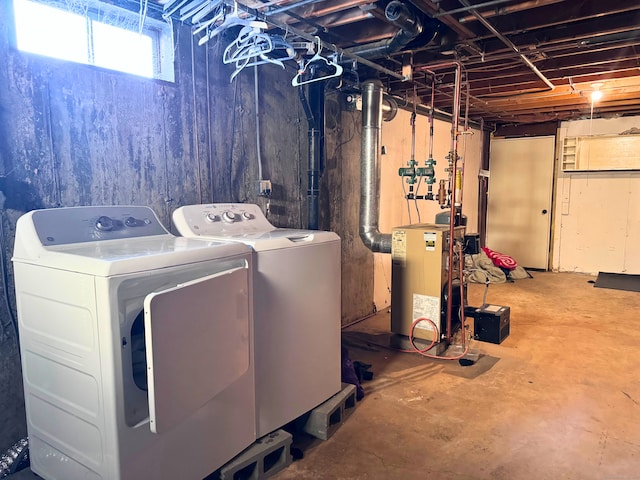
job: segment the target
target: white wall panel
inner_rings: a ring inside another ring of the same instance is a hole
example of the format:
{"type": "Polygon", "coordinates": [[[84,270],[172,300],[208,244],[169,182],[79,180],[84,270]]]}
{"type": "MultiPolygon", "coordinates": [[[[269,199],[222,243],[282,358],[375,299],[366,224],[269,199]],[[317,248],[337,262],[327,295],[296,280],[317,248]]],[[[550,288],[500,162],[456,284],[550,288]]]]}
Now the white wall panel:
{"type": "MultiPolygon", "coordinates": [[[[553,245],[553,269],[563,271],[571,271],[595,274],[599,271],[640,274],[640,171],[610,172],[563,172],[559,169],[558,174],[553,245]]],[[[624,117],[615,119],[603,119],[563,122],[560,129],[560,142],[564,137],[590,135],[618,134],[633,127],[640,127],[640,117],[624,117]]]]}

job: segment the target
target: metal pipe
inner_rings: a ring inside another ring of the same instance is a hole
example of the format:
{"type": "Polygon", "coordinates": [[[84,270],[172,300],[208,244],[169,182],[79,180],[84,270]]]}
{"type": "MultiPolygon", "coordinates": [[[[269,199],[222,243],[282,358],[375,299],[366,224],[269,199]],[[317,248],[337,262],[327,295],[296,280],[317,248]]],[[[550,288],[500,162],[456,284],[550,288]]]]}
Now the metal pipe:
{"type": "MultiPolygon", "coordinates": [[[[312,42],[320,43],[323,49],[335,52],[339,55],[356,60],[359,64],[367,66],[379,72],[402,81],[408,81],[410,78],[381,66],[356,54],[350,52],[341,48],[318,39],[318,37],[310,34],[292,26],[268,17],[257,10],[246,6],[240,3],[236,3],[237,7],[241,10],[258,19],[269,23],[276,27],[312,42]]],[[[235,6],[233,0],[224,0],[224,3],[231,6],[235,6]]]]}
{"type": "Polygon", "coordinates": [[[320,108],[322,108],[321,101],[323,104],[323,90],[324,86],[321,81],[320,84],[315,86],[322,91],[310,92],[311,101],[313,102],[313,109],[304,92],[304,88],[299,88],[299,97],[308,122],[308,189],[307,193],[308,203],[308,229],[313,230],[317,230],[319,221],[319,207],[318,203],[319,195],[319,168],[320,148],[321,144],[320,140],[321,116],[320,108]]]}
{"type": "MultiPolygon", "coordinates": [[[[371,4],[371,0],[342,0],[338,1],[324,2],[312,9],[312,11],[307,14],[308,17],[312,17],[318,19],[327,15],[344,12],[352,8],[358,8],[362,6],[371,4]]],[[[261,4],[258,8],[262,8],[261,4]]]]}
{"type": "Polygon", "coordinates": [[[465,346],[466,345],[465,318],[465,311],[464,270],[464,249],[461,245],[460,248],[458,263],[459,270],[458,272],[460,292],[460,317],[461,327],[462,345],[465,346]]]}
{"type": "Polygon", "coordinates": [[[459,8],[448,11],[440,12],[433,15],[432,14],[432,18],[437,18],[448,15],[451,15],[468,11],[472,9],[487,7],[491,6],[510,2],[511,0],[492,0],[489,1],[470,6],[468,5],[464,7],[459,8]]]}
{"type": "Polygon", "coordinates": [[[459,119],[461,84],[461,74],[462,64],[457,61],[446,61],[419,67],[415,70],[420,71],[424,71],[434,75],[436,70],[439,70],[444,68],[455,67],[454,94],[452,112],[452,119],[451,152],[457,151],[457,135],[459,119]]]}
{"type": "Polygon", "coordinates": [[[255,112],[256,138],[256,154],[258,166],[258,180],[263,181],[262,159],[261,154],[260,129],[260,122],[259,99],[259,78],[257,64],[254,68],[254,90],[255,112]]]}
{"type": "Polygon", "coordinates": [[[403,3],[397,0],[392,0],[385,9],[385,18],[393,25],[398,27],[399,29],[391,39],[387,39],[347,49],[350,52],[369,59],[383,57],[400,50],[420,35],[423,31],[423,24],[419,17],[413,12],[403,3]]]}
{"type": "Polygon", "coordinates": [[[320,183],[320,177],[324,168],[324,130],[325,124],[324,113],[324,108],[325,82],[317,82],[308,86],[308,90],[310,103],[315,119],[315,125],[313,131],[309,133],[309,159],[310,164],[309,183],[309,188],[312,198],[312,210],[310,213],[309,229],[316,230],[319,228],[319,205],[320,183]]]}
{"type": "Polygon", "coordinates": [[[316,3],[321,0],[303,0],[299,2],[294,3],[281,7],[271,10],[267,10],[264,14],[269,16],[288,11],[289,10],[312,3],[316,3]]]}
{"type": "Polygon", "coordinates": [[[460,205],[462,205],[463,199],[464,185],[465,161],[466,157],[467,135],[469,135],[469,118],[470,96],[470,83],[467,77],[466,86],[466,100],[465,105],[464,128],[463,133],[465,134],[464,139],[462,160],[461,175],[461,183],[462,187],[459,195],[459,199],[460,205]]]}
{"type": "MultiPolygon", "coordinates": [[[[483,17],[488,18],[519,12],[539,7],[550,5],[564,1],[565,0],[532,0],[513,5],[509,5],[480,13],[483,17]]],[[[467,23],[477,19],[473,14],[456,19],[460,23],[467,23]]],[[[474,5],[475,8],[482,7],[479,5],[474,5]]]]}
{"type": "MultiPolygon", "coordinates": [[[[398,95],[384,95],[391,97],[397,102],[398,108],[409,112],[413,111],[413,103],[406,98],[398,95]]],[[[433,111],[434,118],[446,122],[451,122],[451,115],[447,112],[434,108],[433,111]]],[[[422,104],[417,104],[417,112],[428,117],[431,113],[431,108],[422,104]]],[[[475,128],[480,128],[480,124],[478,122],[470,121],[470,125],[475,128]]],[[[383,120],[387,121],[386,116],[383,120]]],[[[384,103],[383,108],[384,110],[384,103]]]]}
{"type": "Polygon", "coordinates": [[[448,293],[447,300],[447,311],[446,315],[447,327],[447,342],[451,343],[452,338],[451,325],[452,321],[453,281],[455,230],[455,222],[456,214],[454,202],[456,191],[456,184],[455,177],[457,166],[458,131],[461,90],[461,64],[455,61],[456,67],[454,85],[454,98],[452,114],[453,118],[451,134],[452,138],[452,144],[449,175],[450,189],[450,198],[449,202],[450,206],[449,221],[449,248],[447,289],[448,293]]]}
{"type": "Polygon", "coordinates": [[[397,114],[398,109],[398,105],[396,99],[392,96],[385,93],[383,95],[382,109],[383,115],[383,120],[386,122],[393,120],[397,114]]]}
{"type": "Polygon", "coordinates": [[[428,158],[425,162],[425,165],[432,169],[433,174],[433,178],[428,180],[427,191],[427,199],[432,200],[433,198],[433,184],[435,181],[435,171],[434,167],[436,162],[433,158],[434,138],[434,119],[435,97],[435,76],[432,75],[430,107],[428,118],[429,124],[429,149],[428,158]]]}
{"type": "Polygon", "coordinates": [[[416,128],[417,106],[417,88],[414,83],[414,93],[413,97],[414,99],[413,104],[414,106],[410,121],[411,127],[411,161],[415,161],[415,152],[416,128]]]}
{"type": "Polygon", "coordinates": [[[429,133],[429,159],[433,159],[434,135],[434,119],[435,97],[435,76],[432,76],[431,93],[431,98],[429,114],[429,122],[430,126],[429,133]]]}
{"type": "Polygon", "coordinates": [[[362,83],[362,129],[361,152],[361,188],[360,193],[359,234],[365,246],[374,252],[391,253],[391,234],[384,234],[379,231],[378,220],[379,209],[380,165],[380,138],[382,123],[382,108],[383,86],[381,80],[367,80],[362,83]]]}
{"type": "Polygon", "coordinates": [[[468,7],[470,12],[490,31],[501,41],[514,52],[518,55],[523,62],[548,86],[550,90],[555,89],[555,85],[523,54],[520,51],[517,46],[502,34],[475,9],[476,6],[472,6],[467,0],[458,0],[464,5],[468,7]]]}
{"type": "Polygon", "coordinates": [[[385,7],[385,16],[392,24],[401,28],[405,35],[413,36],[414,38],[422,32],[422,23],[419,17],[413,12],[408,9],[407,5],[397,0],[393,0],[385,7]]]}
{"type": "Polygon", "coordinates": [[[449,217],[448,271],[447,288],[447,299],[446,320],[447,330],[446,339],[451,344],[452,336],[451,332],[452,310],[453,278],[454,258],[453,260],[454,248],[455,220],[456,214],[454,202],[456,190],[455,179],[455,174],[457,167],[458,132],[459,124],[459,115],[461,100],[461,76],[462,64],[457,61],[447,61],[428,65],[419,69],[422,71],[426,71],[432,74],[436,70],[451,67],[455,67],[454,89],[454,95],[452,111],[451,146],[449,157],[449,196],[448,203],[450,208],[449,217]]]}

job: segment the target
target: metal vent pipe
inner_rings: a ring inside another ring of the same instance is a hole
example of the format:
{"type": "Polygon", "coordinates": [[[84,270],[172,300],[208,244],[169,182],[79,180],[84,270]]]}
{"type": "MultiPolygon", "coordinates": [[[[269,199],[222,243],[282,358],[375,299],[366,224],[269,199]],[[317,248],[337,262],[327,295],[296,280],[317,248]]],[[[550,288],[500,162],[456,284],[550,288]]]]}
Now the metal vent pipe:
{"type": "Polygon", "coordinates": [[[423,33],[423,23],[421,19],[403,3],[397,0],[392,0],[385,9],[385,18],[393,25],[398,27],[399,29],[391,39],[387,39],[351,48],[345,49],[345,51],[359,56],[366,59],[370,59],[383,57],[400,50],[423,33]]]}
{"type": "Polygon", "coordinates": [[[391,253],[391,234],[380,233],[378,224],[380,189],[380,142],[382,123],[382,112],[383,86],[381,80],[367,80],[362,83],[362,132],[361,155],[361,181],[359,227],[360,237],[367,248],[374,252],[391,253]]]}

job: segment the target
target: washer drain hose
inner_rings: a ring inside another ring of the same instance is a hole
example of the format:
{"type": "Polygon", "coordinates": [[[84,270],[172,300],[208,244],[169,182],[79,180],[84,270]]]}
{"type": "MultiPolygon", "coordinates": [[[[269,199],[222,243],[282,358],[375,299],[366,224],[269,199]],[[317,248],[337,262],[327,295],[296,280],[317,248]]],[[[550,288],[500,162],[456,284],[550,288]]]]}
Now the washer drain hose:
{"type": "Polygon", "coordinates": [[[0,457],[0,479],[8,476],[20,470],[28,465],[28,454],[29,450],[28,445],[28,438],[25,437],[17,442],[4,453],[0,457]]]}

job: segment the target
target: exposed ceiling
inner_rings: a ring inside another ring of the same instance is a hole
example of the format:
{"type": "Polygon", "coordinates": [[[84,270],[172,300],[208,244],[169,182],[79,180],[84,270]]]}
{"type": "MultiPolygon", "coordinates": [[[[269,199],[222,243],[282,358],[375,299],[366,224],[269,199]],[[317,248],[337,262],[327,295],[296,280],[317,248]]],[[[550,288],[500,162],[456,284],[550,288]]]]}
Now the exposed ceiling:
{"type": "MultiPolygon", "coordinates": [[[[537,123],[591,117],[591,91],[600,89],[603,98],[593,104],[593,117],[640,114],[640,2],[635,0],[404,0],[411,5],[423,25],[423,33],[399,51],[380,55],[371,61],[399,74],[404,66],[413,65],[413,81],[403,81],[388,75],[381,76],[391,93],[412,99],[415,91],[425,105],[431,105],[432,74],[428,72],[430,66],[445,61],[457,60],[462,64],[463,78],[462,110],[468,105],[470,118],[500,125],[537,123]]],[[[384,17],[388,0],[374,3],[364,0],[276,0],[265,4],[265,0],[239,0],[243,4],[266,14],[268,18],[320,37],[328,43],[347,48],[392,38],[400,29],[384,17]]],[[[451,113],[454,68],[435,69],[435,108],[451,113]]]]}

